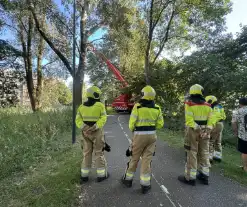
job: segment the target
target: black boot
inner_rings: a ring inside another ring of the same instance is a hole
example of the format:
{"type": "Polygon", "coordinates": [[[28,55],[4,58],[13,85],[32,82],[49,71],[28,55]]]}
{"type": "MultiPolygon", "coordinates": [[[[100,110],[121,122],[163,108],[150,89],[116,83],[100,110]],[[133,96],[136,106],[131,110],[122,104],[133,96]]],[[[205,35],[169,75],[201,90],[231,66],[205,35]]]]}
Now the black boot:
{"type": "Polygon", "coordinates": [[[81,177],[80,180],[80,184],[87,182],[88,182],[89,178],[87,177],[81,177]]]}
{"type": "Polygon", "coordinates": [[[104,177],[99,177],[97,178],[97,182],[101,182],[109,178],[109,177],[110,176],[108,172],[107,175],[104,177]]]}
{"type": "Polygon", "coordinates": [[[142,193],[145,194],[149,192],[151,188],[151,185],[147,186],[145,186],[141,185],[142,193]]]}
{"type": "Polygon", "coordinates": [[[209,177],[201,173],[200,172],[197,176],[197,179],[201,181],[201,183],[203,183],[205,185],[209,185],[208,177],[209,179],[209,177]]]}
{"type": "Polygon", "coordinates": [[[126,180],[123,178],[122,177],[121,182],[122,184],[127,187],[130,188],[132,187],[132,180],[126,180]]]}
{"type": "Polygon", "coordinates": [[[189,185],[195,186],[196,184],[196,180],[185,180],[187,179],[183,176],[178,176],[178,179],[179,181],[189,185]]]}

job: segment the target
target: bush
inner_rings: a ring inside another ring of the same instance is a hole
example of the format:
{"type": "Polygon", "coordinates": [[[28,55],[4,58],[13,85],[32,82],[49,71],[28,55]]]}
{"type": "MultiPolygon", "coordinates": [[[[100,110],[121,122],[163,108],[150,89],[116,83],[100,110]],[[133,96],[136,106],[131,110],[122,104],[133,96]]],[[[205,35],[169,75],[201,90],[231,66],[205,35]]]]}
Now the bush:
{"type": "Polygon", "coordinates": [[[231,123],[228,121],[227,120],[224,124],[223,136],[222,141],[222,145],[226,145],[227,143],[227,145],[236,146],[237,144],[237,138],[235,136],[231,127],[231,123]]]}
{"type": "Polygon", "coordinates": [[[49,111],[50,112],[43,112],[29,113],[29,111],[17,109],[9,109],[5,110],[0,110],[0,126],[1,124],[0,133],[0,170],[0,179],[2,179],[13,172],[22,171],[30,167],[30,164],[41,156],[42,156],[42,152],[50,148],[54,141],[59,141],[59,137],[62,133],[70,131],[71,125],[71,110],[69,109],[49,111]]]}

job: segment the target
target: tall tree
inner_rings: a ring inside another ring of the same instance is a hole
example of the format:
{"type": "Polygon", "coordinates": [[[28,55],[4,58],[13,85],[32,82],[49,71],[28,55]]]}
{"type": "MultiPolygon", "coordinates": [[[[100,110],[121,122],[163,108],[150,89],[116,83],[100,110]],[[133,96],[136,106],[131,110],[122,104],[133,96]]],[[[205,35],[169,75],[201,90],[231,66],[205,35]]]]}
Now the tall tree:
{"type": "MultiPolygon", "coordinates": [[[[34,18],[36,26],[39,32],[44,39],[51,48],[57,55],[64,64],[73,77],[73,70],[71,64],[71,59],[63,50],[63,48],[59,47],[53,39],[49,34],[49,33],[44,30],[38,18],[38,14],[36,8],[41,6],[46,7],[51,6],[50,9],[49,14],[50,21],[55,22],[55,29],[60,32],[65,40],[69,36],[70,41],[73,34],[71,24],[70,25],[72,15],[68,16],[62,14],[62,13],[53,2],[49,1],[43,1],[41,2],[33,0],[29,0],[30,5],[29,8],[34,18]]],[[[86,60],[86,51],[88,40],[88,36],[93,33],[96,29],[100,27],[99,22],[95,19],[90,19],[92,27],[89,30],[87,27],[87,20],[91,17],[88,17],[90,12],[89,7],[91,2],[87,0],[77,1],[77,7],[79,15],[79,33],[77,36],[79,39],[79,45],[77,42],[77,50],[79,58],[79,63],[74,77],[76,94],[75,99],[76,105],[79,105],[82,101],[82,89],[84,77],[84,71],[86,60]]],[[[69,5],[69,1],[64,1],[64,5],[67,6],[69,5]]],[[[66,11],[71,12],[69,9],[66,11]]],[[[69,45],[71,42],[67,42],[69,45]]]]}
{"type": "Polygon", "coordinates": [[[145,69],[146,83],[150,83],[149,74],[152,67],[161,54],[165,47],[170,45],[168,43],[176,42],[178,45],[172,44],[174,50],[182,46],[201,43],[204,39],[208,39],[208,37],[220,31],[224,25],[224,16],[230,12],[230,0],[221,0],[217,1],[213,0],[206,1],[200,0],[147,0],[145,1],[140,1],[139,8],[144,17],[144,20],[146,24],[145,40],[146,44],[145,57],[145,69]]]}
{"type": "Polygon", "coordinates": [[[188,89],[191,84],[198,83],[204,86],[205,90],[205,94],[209,95],[213,94],[221,101],[227,101],[227,105],[231,108],[235,105],[235,100],[242,96],[246,95],[247,88],[246,84],[247,78],[247,34],[247,27],[243,27],[241,33],[237,34],[235,39],[230,35],[226,35],[219,37],[213,42],[207,45],[199,51],[194,52],[190,56],[186,57],[176,66],[177,74],[176,81],[178,86],[183,93],[188,89]]]}
{"type": "MultiPolygon", "coordinates": [[[[34,20],[32,14],[27,7],[27,1],[14,0],[16,1],[1,1],[0,3],[2,20],[2,24],[7,30],[11,35],[15,37],[15,41],[11,41],[11,50],[17,54],[21,55],[23,61],[18,61],[18,64],[23,63],[23,67],[25,70],[26,83],[30,100],[31,106],[34,111],[39,110],[41,106],[41,102],[40,101],[42,93],[43,73],[43,69],[44,65],[42,63],[45,57],[44,53],[46,49],[45,44],[43,37],[39,34],[35,28],[34,20]],[[16,53],[16,51],[20,51],[20,53],[16,53]]],[[[42,14],[38,17],[44,29],[46,25],[44,13],[40,13],[42,14]]],[[[49,57],[46,57],[46,61],[49,61],[49,57]]],[[[44,64],[46,65],[49,63],[44,64]]]]}
{"type": "MultiPolygon", "coordinates": [[[[82,101],[81,93],[85,71],[84,71],[86,64],[86,56],[87,48],[90,44],[89,37],[100,28],[103,26],[110,26],[115,25],[116,19],[119,20],[119,14],[117,10],[115,10],[115,4],[120,4],[131,3],[131,1],[125,0],[118,1],[114,0],[109,1],[107,0],[103,1],[91,0],[77,0],[77,21],[79,28],[76,34],[78,40],[77,44],[77,50],[78,58],[79,62],[76,70],[76,74],[74,78],[75,83],[76,95],[75,99],[76,105],[79,105],[82,101]],[[114,12],[110,14],[104,11],[110,8],[113,8],[114,12]]],[[[71,5],[70,6],[71,1],[67,0],[62,1],[66,9],[67,7],[67,15],[64,15],[51,0],[40,1],[36,0],[29,0],[31,5],[29,8],[33,15],[35,22],[37,28],[40,33],[44,39],[51,48],[57,55],[67,68],[71,75],[73,75],[71,64],[71,57],[62,51],[62,48],[57,45],[53,40],[49,33],[44,31],[37,16],[38,15],[36,7],[49,7],[49,15],[50,21],[54,22],[55,28],[67,40],[69,40],[68,45],[71,45],[72,28],[71,19],[72,16],[71,5]]]]}

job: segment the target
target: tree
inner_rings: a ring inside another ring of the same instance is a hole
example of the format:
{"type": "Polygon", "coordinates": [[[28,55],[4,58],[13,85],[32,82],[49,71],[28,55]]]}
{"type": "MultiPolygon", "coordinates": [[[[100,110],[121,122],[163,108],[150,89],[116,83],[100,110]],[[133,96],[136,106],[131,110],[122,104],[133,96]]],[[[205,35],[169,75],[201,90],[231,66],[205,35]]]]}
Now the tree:
{"type": "MultiPolygon", "coordinates": [[[[105,8],[116,8],[112,5],[116,4],[121,5],[127,2],[129,3],[132,1],[125,0],[118,1],[114,0],[110,1],[106,0],[105,1],[87,0],[77,0],[77,17],[79,17],[76,22],[79,23],[79,33],[76,35],[78,39],[77,48],[79,63],[77,67],[76,74],[74,78],[75,84],[76,95],[75,99],[76,105],[81,104],[82,100],[81,96],[85,70],[84,69],[86,65],[86,56],[87,46],[90,45],[90,41],[88,39],[93,33],[103,26],[111,26],[116,23],[115,19],[119,19],[119,15],[118,11],[114,10],[114,13],[109,14],[105,12],[105,8]]],[[[51,48],[57,55],[67,68],[71,75],[73,75],[72,71],[71,62],[70,58],[62,50],[63,47],[61,48],[57,46],[49,34],[49,33],[44,31],[42,27],[38,18],[38,13],[35,7],[49,7],[49,15],[46,16],[55,24],[55,29],[60,32],[65,39],[71,41],[72,32],[71,25],[71,19],[72,15],[64,16],[60,10],[49,0],[43,1],[41,2],[37,0],[29,0],[30,5],[29,8],[34,18],[37,29],[47,43],[51,48]]],[[[62,2],[64,2],[65,7],[68,7],[67,12],[71,14],[71,9],[69,9],[70,1],[66,0],[62,2]]]]}
{"type": "Polygon", "coordinates": [[[241,33],[239,33],[235,39],[230,35],[226,35],[218,38],[213,42],[207,45],[200,50],[193,53],[189,56],[184,58],[181,62],[177,64],[177,77],[176,77],[178,86],[183,93],[193,84],[198,83],[205,87],[205,95],[214,95],[221,101],[226,101],[226,107],[230,109],[234,107],[236,99],[242,96],[246,95],[247,88],[246,84],[247,80],[247,58],[246,54],[247,50],[247,27],[243,27],[241,33]]]}
{"type": "Polygon", "coordinates": [[[47,108],[54,107],[62,105],[70,105],[72,102],[72,93],[69,88],[65,85],[65,83],[58,79],[54,78],[46,78],[44,81],[44,86],[42,96],[41,98],[42,108],[47,108]]]}
{"type": "MultiPolygon", "coordinates": [[[[33,111],[39,110],[41,107],[41,103],[40,99],[42,94],[43,70],[44,65],[42,63],[44,59],[45,45],[43,38],[35,29],[34,21],[32,15],[26,6],[27,1],[14,0],[16,1],[2,1],[0,2],[2,21],[2,26],[8,29],[11,34],[15,36],[16,42],[11,43],[14,45],[5,45],[5,49],[7,49],[7,52],[12,51],[16,55],[21,56],[22,61],[18,61],[18,65],[19,64],[23,63],[23,67],[25,71],[26,82],[31,105],[33,111]],[[35,83],[34,79],[36,79],[36,83],[35,83]]],[[[46,28],[45,16],[40,14],[39,18],[41,23],[44,28],[46,28]]],[[[46,60],[49,60],[49,57],[46,57],[46,60]]]]}
{"type": "MultiPolygon", "coordinates": [[[[174,63],[163,57],[159,57],[165,55],[170,59],[172,54],[179,48],[180,54],[192,45],[196,45],[198,49],[206,45],[214,40],[224,27],[224,15],[230,11],[230,6],[229,1],[221,1],[218,3],[212,1],[208,2],[196,1],[137,1],[140,3],[126,7],[119,5],[113,5],[118,8],[121,19],[115,19],[116,24],[112,24],[109,31],[97,45],[97,48],[107,56],[119,69],[129,84],[129,90],[135,94],[139,94],[142,87],[149,83],[157,89],[158,100],[162,105],[180,107],[180,102],[183,96],[183,88],[179,88],[177,73],[178,68],[177,64],[181,59],[172,59],[174,63]],[[162,54],[164,48],[168,52],[162,54]]],[[[112,95],[112,88],[121,88],[115,78],[107,68],[105,64],[98,60],[91,54],[88,59],[88,72],[93,82],[101,83],[104,88],[112,95]]],[[[105,12],[111,13],[112,9],[108,8],[105,12]]],[[[180,81],[186,80],[186,78],[180,81]]]]}
{"type": "MultiPolygon", "coordinates": [[[[43,7],[52,6],[49,12],[50,16],[48,16],[51,21],[55,22],[55,30],[62,32],[62,35],[66,40],[68,33],[71,41],[72,31],[71,26],[68,26],[71,19],[65,17],[67,16],[62,15],[62,12],[58,10],[56,6],[49,1],[43,1],[42,3],[37,1],[33,1],[29,0],[29,8],[34,18],[37,29],[46,42],[57,55],[64,64],[72,76],[73,76],[73,70],[71,66],[70,59],[66,55],[60,46],[60,49],[53,40],[52,42],[52,37],[45,31],[40,22],[36,8],[43,7]]],[[[80,18],[79,23],[80,21],[80,30],[79,34],[80,40],[80,45],[77,44],[77,48],[79,55],[79,62],[75,77],[74,76],[76,94],[75,99],[76,105],[78,105],[83,101],[81,96],[82,92],[82,88],[84,77],[84,72],[86,57],[86,49],[87,39],[90,31],[86,31],[86,25],[87,17],[89,9],[89,0],[84,1],[77,1],[77,7],[79,8],[80,18]]],[[[69,5],[67,1],[64,1],[65,5],[69,5]]]]}
{"type": "Polygon", "coordinates": [[[150,84],[149,76],[150,70],[157,60],[168,43],[177,42],[177,46],[172,43],[173,49],[188,46],[192,43],[200,45],[200,44],[204,39],[208,39],[210,35],[214,35],[221,30],[224,23],[224,16],[230,12],[230,0],[224,0],[216,1],[212,0],[208,1],[198,0],[149,0],[147,1],[140,1],[139,8],[144,16],[144,20],[146,24],[145,39],[146,44],[145,57],[145,75],[147,84],[150,84]]]}

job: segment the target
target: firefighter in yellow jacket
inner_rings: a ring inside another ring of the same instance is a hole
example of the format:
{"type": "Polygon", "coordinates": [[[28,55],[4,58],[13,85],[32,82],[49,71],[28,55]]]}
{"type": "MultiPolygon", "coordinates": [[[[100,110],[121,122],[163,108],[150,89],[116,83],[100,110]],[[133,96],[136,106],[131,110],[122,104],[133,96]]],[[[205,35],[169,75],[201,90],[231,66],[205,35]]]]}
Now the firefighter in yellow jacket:
{"type": "Polygon", "coordinates": [[[211,108],[213,109],[213,115],[215,119],[216,124],[214,128],[211,133],[209,150],[210,156],[210,161],[214,160],[213,159],[220,162],[222,158],[222,148],[221,144],[222,138],[222,134],[224,126],[223,122],[226,118],[226,117],[223,106],[217,102],[217,98],[216,97],[211,95],[206,97],[206,101],[210,104],[211,104],[211,108]]]}
{"type": "Polygon", "coordinates": [[[107,120],[107,117],[105,107],[100,101],[101,90],[96,86],[92,86],[87,90],[86,95],[88,100],[81,105],[78,109],[76,119],[76,123],[77,127],[81,129],[83,138],[82,142],[83,155],[83,159],[81,167],[81,183],[88,181],[89,172],[92,165],[92,155],[94,150],[95,163],[97,170],[97,181],[100,182],[108,178],[107,165],[104,154],[104,148],[105,144],[103,128],[107,120]]]}
{"type": "Polygon", "coordinates": [[[196,84],[191,87],[189,92],[190,94],[189,100],[185,102],[185,116],[186,126],[188,130],[187,133],[187,139],[185,144],[186,154],[187,158],[186,159],[185,174],[178,177],[178,180],[184,183],[191,185],[196,185],[196,177],[205,184],[208,185],[209,171],[209,165],[210,167],[209,158],[209,145],[210,133],[213,127],[214,123],[214,119],[212,115],[212,110],[210,106],[203,97],[203,86],[196,84]]]}
{"type": "Polygon", "coordinates": [[[156,94],[154,89],[150,86],[147,86],[142,89],[142,98],[139,103],[135,104],[130,117],[129,124],[129,128],[134,134],[132,139],[132,143],[129,150],[127,150],[126,155],[130,155],[131,157],[127,165],[126,171],[122,179],[122,183],[127,187],[131,187],[133,179],[140,157],[142,158],[140,177],[140,182],[143,194],[147,193],[151,188],[151,164],[152,158],[155,152],[155,146],[157,137],[156,134],[156,129],[162,128],[164,124],[161,108],[155,104],[154,100],[156,94]]]}

